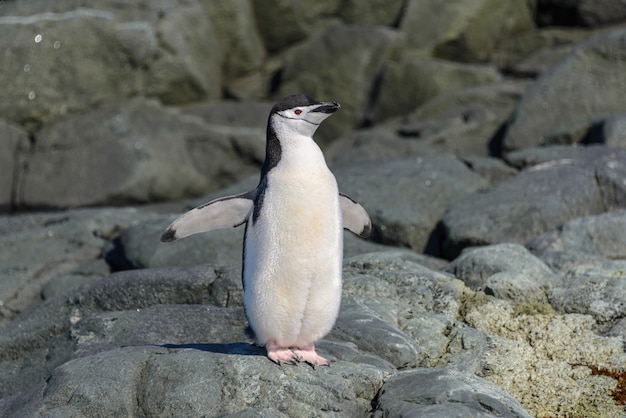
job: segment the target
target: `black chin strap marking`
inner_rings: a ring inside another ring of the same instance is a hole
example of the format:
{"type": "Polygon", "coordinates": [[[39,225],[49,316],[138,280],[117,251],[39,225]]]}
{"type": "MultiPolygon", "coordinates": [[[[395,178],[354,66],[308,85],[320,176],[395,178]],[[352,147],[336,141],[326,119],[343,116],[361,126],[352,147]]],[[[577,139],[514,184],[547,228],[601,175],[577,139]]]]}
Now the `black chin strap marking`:
{"type": "Polygon", "coordinates": [[[305,119],[301,118],[290,117],[285,115],[280,114],[278,115],[284,118],[295,120],[304,121],[311,124],[318,126],[320,125],[319,123],[311,122],[305,119]]]}

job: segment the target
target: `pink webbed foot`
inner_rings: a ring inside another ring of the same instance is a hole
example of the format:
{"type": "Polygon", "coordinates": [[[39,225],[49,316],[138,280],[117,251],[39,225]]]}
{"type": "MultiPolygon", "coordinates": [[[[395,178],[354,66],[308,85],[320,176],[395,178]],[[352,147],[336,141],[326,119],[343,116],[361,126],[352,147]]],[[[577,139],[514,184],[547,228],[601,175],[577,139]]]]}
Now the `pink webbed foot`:
{"type": "Polygon", "coordinates": [[[296,356],[302,361],[309,363],[314,369],[319,365],[323,365],[330,366],[330,362],[326,359],[318,355],[315,350],[314,344],[310,344],[300,348],[295,348],[293,351],[296,356]]]}
{"type": "Polygon", "coordinates": [[[290,348],[281,347],[273,341],[269,341],[266,345],[267,354],[268,358],[279,365],[286,363],[296,365],[300,360],[297,354],[295,354],[290,348]]]}

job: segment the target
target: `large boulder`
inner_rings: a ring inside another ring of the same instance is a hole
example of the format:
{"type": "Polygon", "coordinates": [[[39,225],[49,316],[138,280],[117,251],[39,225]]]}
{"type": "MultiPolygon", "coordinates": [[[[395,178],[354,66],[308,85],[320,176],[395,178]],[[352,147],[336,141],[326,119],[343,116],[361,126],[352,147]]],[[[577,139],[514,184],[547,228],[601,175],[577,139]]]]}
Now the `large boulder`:
{"type": "Polygon", "coordinates": [[[365,118],[377,77],[381,74],[385,63],[400,46],[401,36],[397,31],[383,27],[334,25],[308,39],[285,54],[283,67],[280,74],[281,83],[276,97],[303,92],[319,100],[331,100],[339,102],[342,106],[341,110],[323,124],[316,136],[323,144],[362,123],[365,118]]]}
{"type": "Polygon", "coordinates": [[[15,122],[35,127],[66,113],[82,111],[105,100],[137,94],[156,96],[169,103],[182,103],[203,98],[217,98],[221,93],[221,73],[222,53],[212,25],[197,2],[173,1],[158,1],[145,8],[131,5],[115,8],[99,9],[82,7],[72,8],[58,6],[58,11],[38,10],[36,5],[29,7],[12,3],[3,8],[3,15],[0,19],[0,49],[4,51],[0,74],[5,99],[0,106],[0,115],[15,122]]]}
{"type": "Polygon", "coordinates": [[[453,91],[488,83],[500,82],[501,76],[494,67],[471,64],[463,64],[425,57],[415,54],[408,53],[398,62],[390,62],[384,73],[381,84],[379,96],[377,100],[375,114],[376,119],[384,119],[394,116],[404,115],[433,98],[453,91]]]}
{"type": "Polygon", "coordinates": [[[393,159],[373,166],[368,163],[356,164],[335,168],[340,189],[360,202],[370,214],[373,222],[373,237],[379,242],[399,246],[407,246],[416,251],[436,254],[436,250],[439,246],[439,237],[435,232],[437,223],[449,205],[467,195],[488,185],[486,180],[472,171],[460,160],[450,155],[435,155],[421,157],[393,159]]]}
{"type": "Polygon", "coordinates": [[[626,105],[626,75],[624,60],[626,52],[626,29],[617,29],[595,37],[577,47],[559,64],[544,74],[529,88],[519,104],[503,139],[504,150],[514,150],[544,144],[580,142],[585,141],[587,134],[593,125],[616,113],[622,113],[626,105]]]}
{"type": "Polygon", "coordinates": [[[534,237],[550,230],[573,218],[602,213],[608,209],[623,207],[626,202],[626,186],[618,180],[623,179],[626,168],[623,163],[625,157],[622,150],[604,147],[574,148],[566,154],[571,158],[553,158],[564,153],[549,149],[538,149],[533,153],[526,153],[531,159],[533,155],[544,155],[541,163],[521,171],[518,175],[507,179],[485,191],[474,193],[452,204],[443,216],[442,225],[445,236],[442,248],[442,255],[454,259],[464,247],[502,242],[515,242],[523,244],[534,237]]]}
{"type": "Polygon", "coordinates": [[[407,38],[407,46],[424,50],[441,58],[469,62],[478,62],[487,61],[496,45],[510,34],[534,28],[531,2],[512,0],[457,0],[442,2],[435,0],[412,0],[407,3],[407,8],[401,21],[400,28],[407,38]]]}
{"type": "Polygon", "coordinates": [[[16,205],[24,207],[65,207],[179,199],[208,192],[253,172],[260,164],[260,157],[248,162],[241,159],[239,150],[249,148],[253,156],[257,148],[252,144],[265,142],[260,131],[243,128],[205,125],[199,118],[184,117],[175,109],[162,107],[157,101],[137,98],[124,102],[109,103],[84,114],[68,116],[58,122],[47,126],[37,133],[34,145],[27,157],[29,168],[18,181],[20,193],[16,197],[16,205]]]}

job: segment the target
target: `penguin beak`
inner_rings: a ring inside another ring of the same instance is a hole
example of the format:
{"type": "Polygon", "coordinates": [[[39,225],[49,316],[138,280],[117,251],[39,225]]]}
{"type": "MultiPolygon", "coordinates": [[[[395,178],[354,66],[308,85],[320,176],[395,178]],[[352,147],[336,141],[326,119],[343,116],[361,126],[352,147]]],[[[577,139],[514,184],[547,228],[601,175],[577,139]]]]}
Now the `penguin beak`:
{"type": "Polygon", "coordinates": [[[311,110],[312,114],[314,112],[318,112],[327,114],[331,114],[337,111],[341,106],[336,102],[323,102],[317,107],[311,110]]]}

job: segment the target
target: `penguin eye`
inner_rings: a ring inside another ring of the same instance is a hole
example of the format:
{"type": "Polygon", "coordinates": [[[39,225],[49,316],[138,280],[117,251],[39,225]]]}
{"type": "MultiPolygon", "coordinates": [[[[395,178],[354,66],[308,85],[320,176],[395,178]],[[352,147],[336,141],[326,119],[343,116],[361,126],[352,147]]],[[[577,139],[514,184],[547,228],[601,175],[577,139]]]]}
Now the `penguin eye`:
{"type": "Polygon", "coordinates": [[[301,111],[303,110],[297,109],[293,112],[297,115],[299,115],[303,112],[301,111]]]}

